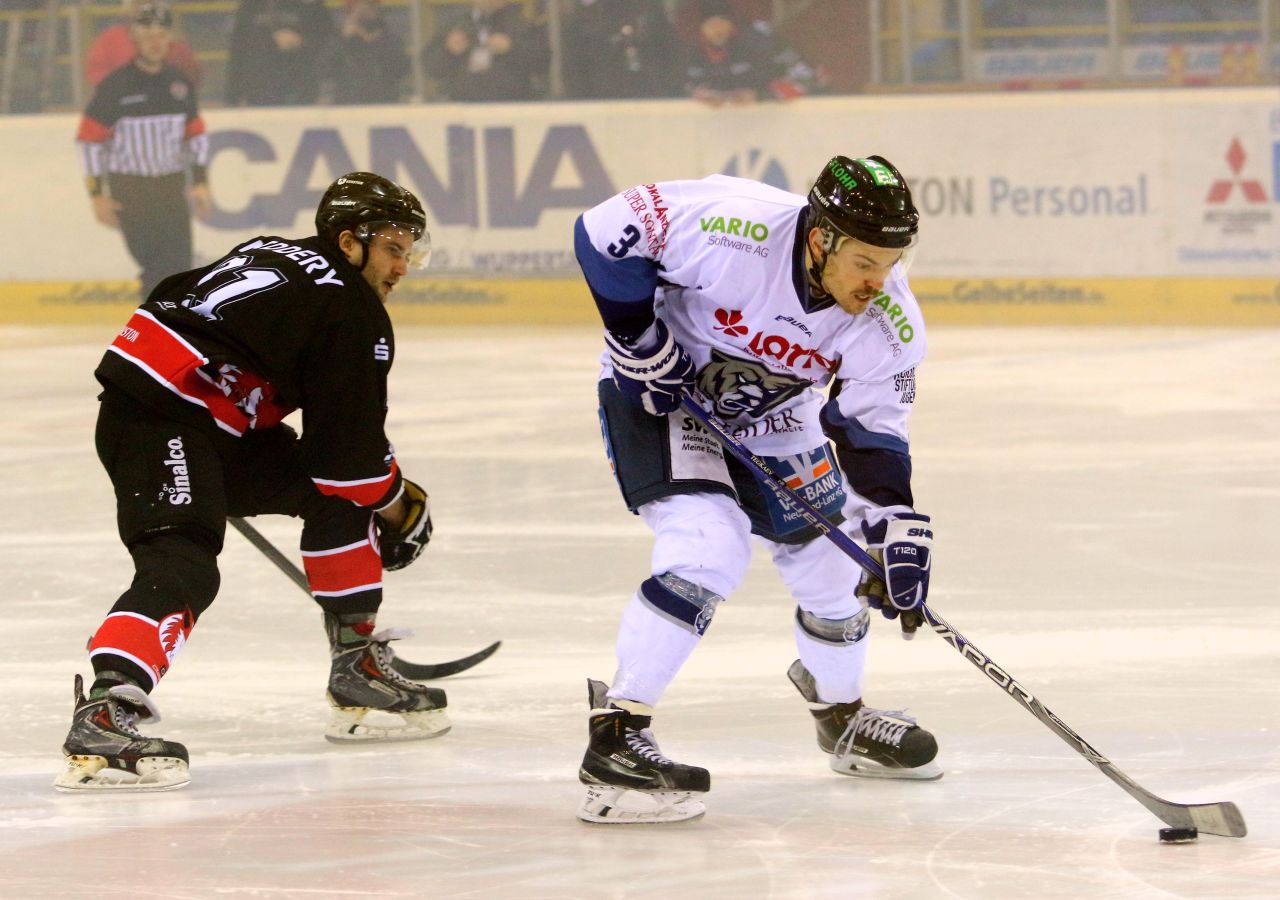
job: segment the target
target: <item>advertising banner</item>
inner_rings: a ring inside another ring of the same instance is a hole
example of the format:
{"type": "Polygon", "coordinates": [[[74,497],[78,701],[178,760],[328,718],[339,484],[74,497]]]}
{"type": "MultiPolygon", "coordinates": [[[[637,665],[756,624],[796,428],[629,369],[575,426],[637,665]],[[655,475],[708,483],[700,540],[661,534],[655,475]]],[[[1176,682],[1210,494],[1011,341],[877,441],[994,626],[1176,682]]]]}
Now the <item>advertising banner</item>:
{"type": "MultiPolygon", "coordinates": [[[[574,280],[572,224],[583,209],[635,184],[721,173],[745,176],[802,194],[830,155],[885,155],[906,172],[922,215],[922,239],[912,275],[943,285],[994,285],[976,294],[1022,296],[1021,305],[1059,307],[1068,280],[1245,279],[1244,293],[1257,298],[1280,281],[1280,93],[1264,88],[830,98],[714,110],[687,102],[438,105],[209,111],[213,217],[196,225],[197,264],[215,259],[237,242],[263,233],[292,237],[313,233],[314,208],[324,187],[336,176],[357,169],[374,170],[410,186],[424,201],[435,247],[430,278],[574,280]]],[[[137,272],[118,235],[94,222],[80,176],[73,115],[0,117],[0,200],[11,224],[0,254],[0,282],[55,284],[63,296],[109,295],[137,272]]]]}

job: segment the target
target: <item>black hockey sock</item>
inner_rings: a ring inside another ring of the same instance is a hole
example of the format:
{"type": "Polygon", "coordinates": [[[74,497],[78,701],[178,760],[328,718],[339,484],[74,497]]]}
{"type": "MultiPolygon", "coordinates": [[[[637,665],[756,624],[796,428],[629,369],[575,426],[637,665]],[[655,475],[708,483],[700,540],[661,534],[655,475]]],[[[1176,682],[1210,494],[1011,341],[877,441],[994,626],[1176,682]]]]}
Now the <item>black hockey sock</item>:
{"type": "Polygon", "coordinates": [[[370,636],[374,633],[376,619],[374,614],[368,613],[340,614],[325,613],[324,617],[326,629],[332,647],[348,647],[368,643],[370,636]]]}
{"type": "Polygon", "coordinates": [[[141,687],[135,680],[119,672],[106,670],[95,673],[95,677],[88,694],[88,700],[98,700],[104,698],[112,687],[128,684],[141,687]]]}

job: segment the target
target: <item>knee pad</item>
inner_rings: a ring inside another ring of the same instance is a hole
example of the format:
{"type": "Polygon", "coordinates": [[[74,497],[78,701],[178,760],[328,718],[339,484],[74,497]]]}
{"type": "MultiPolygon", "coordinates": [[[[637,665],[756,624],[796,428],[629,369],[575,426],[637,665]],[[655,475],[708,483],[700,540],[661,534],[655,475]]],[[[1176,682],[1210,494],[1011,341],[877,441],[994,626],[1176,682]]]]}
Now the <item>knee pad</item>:
{"type": "Polygon", "coordinates": [[[721,597],[729,597],[745,576],[751,553],[749,520],[731,497],[714,494],[674,495],[645,505],[638,511],[655,534],[650,571],[656,576],[673,575],[721,597]]]}
{"type": "Polygon", "coordinates": [[[132,586],[118,601],[113,610],[139,613],[158,620],[180,610],[188,610],[194,621],[213,601],[220,585],[220,574],[217,567],[217,556],[204,535],[188,535],[177,529],[146,538],[129,547],[135,566],[135,575],[132,586]]]}
{"type": "Polygon", "coordinates": [[[646,579],[640,586],[638,596],[642,603],[657,615],[675,625],[700,637],[709,626],[717,608],[724,598],[698,585],[670,573],[646,579]]]}
{"type": "Polygon", "coordinates": [[[862,641],[868,633],[870,619],[869,612],[864,609],[849,617],[841,619],[825,619],[797,607],[796,612],[796,623],[800,630],[808,637],[828,644],[841,645],[853,644],[862,641]]]}

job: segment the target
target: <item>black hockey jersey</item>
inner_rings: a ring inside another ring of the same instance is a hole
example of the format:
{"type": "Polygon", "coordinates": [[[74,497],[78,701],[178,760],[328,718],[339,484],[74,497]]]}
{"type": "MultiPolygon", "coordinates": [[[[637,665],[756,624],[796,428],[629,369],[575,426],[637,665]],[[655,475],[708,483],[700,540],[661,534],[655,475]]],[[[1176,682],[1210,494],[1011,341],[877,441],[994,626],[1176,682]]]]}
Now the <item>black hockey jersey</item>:
{"type": "Polygon", "coordinates": [[[295,241],[266,235],[245,243],[212,265],[168,277],[159,284],[110,345],[94,375],[100,380],[169,415],[235,435],[276,426],[294,409],[302,409],[301,451],[306,472],[322,493],[341,496],[362,507],[381,508],[398,496],[402,479],[384,430],[387,400],[387,378],[395,352],[392,324],[381,301],[356,268],[326,242],[316,236],[295,241]]]}

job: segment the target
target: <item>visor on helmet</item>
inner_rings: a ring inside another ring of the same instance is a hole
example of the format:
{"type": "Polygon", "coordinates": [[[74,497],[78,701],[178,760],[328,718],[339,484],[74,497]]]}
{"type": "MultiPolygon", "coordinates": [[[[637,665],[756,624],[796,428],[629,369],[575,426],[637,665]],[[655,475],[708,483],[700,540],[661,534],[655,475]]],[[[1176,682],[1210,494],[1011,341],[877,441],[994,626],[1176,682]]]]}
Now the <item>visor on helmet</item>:
{"type": "Polygon", "coordinates": [[[904,246],[887,247],[882,244],[867,240],[859,236],[843,234],[838,229],[832,228],[834,239],[831,245],[831,252],[837,252],[846,242],[850,241],[880,250],[890,249],[899,250],[899,256],[895,266],[901,267],[903,273],[908,273],[914,260],[918,242],[918,235],[912,235],[909,243],[904,246]]]}
{"type": "Polygon", "coordinates": [[[376,221],[358,224],[352,231],[356,238],[367,245],[373,238],[381,234],[393,238],[407,236],[410,240],[409,251],[403,251],[397,240],[388,241],[387,248],[394,256],[403,253],[409,267],[418,270],[425,270],[429,264],[431,253],[431,241],[429,232],[424,228],[399,222],[385,221],[376,221]]]}

